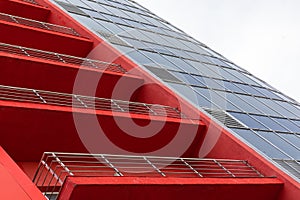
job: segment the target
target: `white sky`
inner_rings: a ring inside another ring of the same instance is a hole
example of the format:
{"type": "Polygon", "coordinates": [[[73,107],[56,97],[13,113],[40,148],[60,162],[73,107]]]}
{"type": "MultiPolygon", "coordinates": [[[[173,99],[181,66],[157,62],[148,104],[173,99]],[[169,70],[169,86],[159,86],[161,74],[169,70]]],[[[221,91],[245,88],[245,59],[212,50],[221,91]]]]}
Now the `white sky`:
{"type": "Polygon", "coordinates": [[[300,102],[300,79],[299,75],[300,69],[300,0],[136,0],[136,1],[156,14],[184,31],[234,62],[270,84],[284,93],[300,102]]]}

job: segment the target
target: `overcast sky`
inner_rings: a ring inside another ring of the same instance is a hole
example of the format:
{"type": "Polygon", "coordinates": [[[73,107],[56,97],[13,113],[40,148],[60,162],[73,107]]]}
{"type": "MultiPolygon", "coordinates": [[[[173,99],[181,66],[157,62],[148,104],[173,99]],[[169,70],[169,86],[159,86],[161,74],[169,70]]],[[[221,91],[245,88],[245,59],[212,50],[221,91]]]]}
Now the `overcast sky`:
{"type": "Polygon", "coordinates": [[[300,1],[298,0],[183,0],[135,0],[137,2],[205,44],[258,77],[264,80],[282,92],[299,101],[300,101],[300,79],[299,75],[300,69],[300,1]]]}

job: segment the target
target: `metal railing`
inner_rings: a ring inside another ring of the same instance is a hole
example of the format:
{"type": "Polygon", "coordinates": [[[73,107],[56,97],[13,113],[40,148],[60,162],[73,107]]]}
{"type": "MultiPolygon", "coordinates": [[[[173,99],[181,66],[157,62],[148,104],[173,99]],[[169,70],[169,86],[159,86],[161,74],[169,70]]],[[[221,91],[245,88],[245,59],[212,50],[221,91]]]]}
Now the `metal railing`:
{"type": "Polygon", "coordinates": [[[75,36],[81,36],[72,28],[48,23],[34,20],[20,17],[7,14],[3,13],[0,13],[0,20],[9,22],[23,25],[32,27],[37,28],[48,30],[61,33],[67,34],[75,36]]]}
{"type": "Polygon", "coordinates": [[[83,154],[46,152],[43,156],[34,177],[33,182],[46,194],[51,197],[53,193],[59,192],[65,180],[69,176],[99,177],[103,176],[107,177],[112,176],[131,176],[154,177],[203,178],[252,178],[265,177],[246,161],[242,160],[207,159],[191,158],[160,157],[148,156],[130,156],[120,155],[98,154],[83,154]]]}
{"type": "Polygon", "coordinates": [[[78,95],[74,94],[61,93],[39,90],[8,86],[0,85],[0,100],[14,101],[31,103],[48,104],[46,105],[63,106],[90,109],[112,111],[120,112],[125,113],[132,113],[137,114],[157,116],[161,116],[173,118],[185,118],[187,117],[180,112],[179,113],[178,109],[172,107],[155,104],[151,104],[132,102],[125,101],[119,100],[109,99],[87,96],[78,95]]]}
{"type": "Polygon", "coordinates": [[[44,59],[62,63],[71,64],[79,66],[81,66],[107,71],[115,72],[120,73],[126,73],[126,71],[124,68],[117,64],[109,63],[101,61],[84,58],[77,57],[68,55],[45,51],[19,46],[2,43],[0,43],[0,52],[5,52],[7,53],[21,55],[31,57],[44,59]]]}
{"type": "Polygon", "coordinates": [[[20,0],[22,1],[33,4],[38,5],[40,5],[34,0],[20,0]]]}

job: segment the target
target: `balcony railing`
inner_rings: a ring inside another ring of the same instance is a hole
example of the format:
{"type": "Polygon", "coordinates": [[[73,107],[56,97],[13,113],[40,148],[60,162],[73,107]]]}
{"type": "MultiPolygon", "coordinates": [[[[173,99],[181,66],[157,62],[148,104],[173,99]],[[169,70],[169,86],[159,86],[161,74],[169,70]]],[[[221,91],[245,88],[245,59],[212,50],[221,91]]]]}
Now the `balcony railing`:
{"type": "Polygon", "coordinates": [[[68,55],[45,51],[19,46],[2,43],[0,43],[0,52],[5,52],[7,53],[21,55],[31,57],[44,59],[62,63],[71,64],[78,66],[82,66],[101,70],[106,71],[108,71],[120,73],[126,73],[126,71],[124,68],[117,64],[109,63],[101,61],[84,58],[76,57],[68,55]]]}
{"type": "Polygon", "coordinates": [[[80,36],[74,29],[67,27],[58,25],[34,20],[20,17],[7,14],[4,13],[0,13],[0,20],[23,25],[32,27],[37,28],[53,31],[76,36],[80,36]]]}
{"type": "Polygon", "coordinates": [[[33,4],[38,5],[40,5],[34,0],[20,0],[22,1],[33,4]]]}
{"type": "Polygon", "coordinates": [[[92,109],[98,110],[113,111],[125,113],[129,113],[146,115],[159,116],[174,118],[188,118],[177,109],[172,107],[154,104],[138,103],[119,100],[109,99],[94,97],[71,94],[54,92],[23,88],[7,86],[0,85],[0,100],[16,101],[21,102],[34,103],[51,105],[58,106],[63,106],[79,108],[92,109]]]}
{"type": "Polygon", "coordinates": [[[158,157],[148,156],[130,156],[118,155],[96,154],[87,154],[59,153],[49,152],[44,154],[39,165],[34,177],[33,182],[46,194],[51,196],[54,192],[58,192],[63,184],[65,179],[69,176],[94,177],[109,176],[113,176],[117,177],[122,176],[163,177],[194,178],[254,178],[265,177],[245,160],[225,160],[190,158],[158,157]]]}

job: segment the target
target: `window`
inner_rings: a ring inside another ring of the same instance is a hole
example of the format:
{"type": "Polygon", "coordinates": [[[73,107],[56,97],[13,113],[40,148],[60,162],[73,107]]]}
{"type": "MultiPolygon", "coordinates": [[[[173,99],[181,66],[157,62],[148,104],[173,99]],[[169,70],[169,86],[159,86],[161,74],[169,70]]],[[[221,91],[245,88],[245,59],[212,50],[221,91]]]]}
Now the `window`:
{"type": "Polygon", "coordinates": [[[255,129],[262,129],[266,130],[268,128],[266,127],[262,124],[250,116],[250,115],[242,113],[230,112],[229,113],[244,124],[250,128],[255,129]]]}
{"type": "Polygon", "coordinates": [[[300,153],[299,149],[296,148],[288,142],[284,140],[277,135],[271,132],[271,133],[268,132],[258,131],[259,136],[260,135],[269,141],[283,151],[295,159],[300,159],[300,153]]]}
{"type": "Polygon", "coordinates": [[[252,131],[250,130],[237,129],[233,129],[234,131],[235,132],[251,144],[259,150],[264,153],[268,156],[272,158],[282,159],[286,159],[289,158],[289,157],[280,151],[278,149],[268,142],[261,137],[260,137],[252,131]]]}
{"type": "Polygon", "coordinates": [[[288,130],[277,123],[272,119],[268,117],[265,116],[251,115],[252,117],[261,123],[265,126],[269,128],[271,130],[277,131],[281,131],[285,132],[288,131],[288,130]]]}

